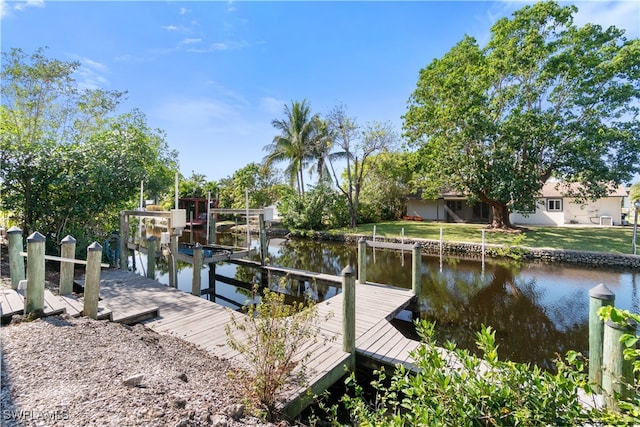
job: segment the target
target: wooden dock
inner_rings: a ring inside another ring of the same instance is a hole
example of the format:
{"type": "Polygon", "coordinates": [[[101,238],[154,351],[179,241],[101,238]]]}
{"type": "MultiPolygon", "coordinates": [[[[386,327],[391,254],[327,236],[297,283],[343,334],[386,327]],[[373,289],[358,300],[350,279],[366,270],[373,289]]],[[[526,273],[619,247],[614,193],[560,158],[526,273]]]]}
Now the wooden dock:
{"type": "MultiPolygon", "coordinates": [[[[145,306],[157,309],[156,315],[140,322],[158,333],[174,336],[197,345],[219,357],[235,359],[242,363],[242,357],[228,345],[225,327],[233,316],[244,316],[211,301],[183,292],[142,276],[122,270],[110,270],[102,272],[100,289],[101,301],[108,305],[118,300],[118,308],[124,312],[128,304],[135,311],[145,306]]],[[[410,367],[408,353],[419,344],[406,338],[389,323],[394,316],[408,305],[413,297],[412,291],[368,283],[356,285],[356,357],[364,357],[388,364],[402,363],[410,367]]],[[[312,354],[305,367],[307,375],[307,384],[288,391],[285,397],[285,414],[291,417],[295,416],[309,403],[312,396],[321,392],[345,375],[345,366],[353,370],[355,362],[351,354],[342,350],[342,293],[318,304],[319,319],[330,315],[329,320],[320,324],[321,337],[317,342],[306,345],[303,351],[312,354]]]]}

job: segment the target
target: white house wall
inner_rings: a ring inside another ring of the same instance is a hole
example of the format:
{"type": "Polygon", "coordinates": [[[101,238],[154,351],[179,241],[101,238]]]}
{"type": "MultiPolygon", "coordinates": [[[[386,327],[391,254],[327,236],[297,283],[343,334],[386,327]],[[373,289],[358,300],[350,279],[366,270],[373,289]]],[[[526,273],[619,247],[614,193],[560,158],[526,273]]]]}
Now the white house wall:
{"type": "Polygon", "coordinates": [[[444,220],[445,216],[443,204],[441,201],[435,200],[407,200],[407,215],[411,216],[415,216],[417,215],[421,217],[425,220],[434,221],[440,221],[444,220]]]}
{"type": "Polygon", "coordinates": [[[583,205],[574,202],[568,198],[563,198],[563,210],[560,212],[550,212],[546,210],[546,199],[542,199],[543,203],[539,203],[536,212],[526,216],[519,213],[512,213],[510,217],[512,224],[535,225],[594,224],[599,224],[602,217],[602,225],[609,225],[611,221],[606,217],[610,217],[614,225],[619,225],[621,222],[621,197],[608,197],[599,199],[595,201],[590,201],[583,205]]]}

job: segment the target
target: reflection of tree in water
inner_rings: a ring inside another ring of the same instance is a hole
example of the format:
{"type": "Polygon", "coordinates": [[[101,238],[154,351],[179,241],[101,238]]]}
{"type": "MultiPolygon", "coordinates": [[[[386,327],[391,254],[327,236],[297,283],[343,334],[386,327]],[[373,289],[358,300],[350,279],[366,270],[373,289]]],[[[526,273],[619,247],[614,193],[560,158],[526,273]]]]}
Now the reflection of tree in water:
{"type": "Polygon", "coordinates": [[[496,263],[490,272],[485,273],[484,279],[479,275],[469,280],[454,272],[446,275],[432,274],[425,290],[428,306],[426,317],[437,322],[436,330],[440,341],[452,340],[459,346],[475,351],[476,333],[483,323],[496,329],[496,342],[500,345],[499,353],[502,358],[522,362],[533,362],[544,368],[552,368],[552,360],[559,354],[563,355],[570,349],[585,351],[588,346],[588,323],[584,319],[585,307],[580,298],[562,298],[562,305],[553,307],[548,311],[541,305],[542,293],[535,280],[519,281],[515,279],[519,268],[496,263]]]}

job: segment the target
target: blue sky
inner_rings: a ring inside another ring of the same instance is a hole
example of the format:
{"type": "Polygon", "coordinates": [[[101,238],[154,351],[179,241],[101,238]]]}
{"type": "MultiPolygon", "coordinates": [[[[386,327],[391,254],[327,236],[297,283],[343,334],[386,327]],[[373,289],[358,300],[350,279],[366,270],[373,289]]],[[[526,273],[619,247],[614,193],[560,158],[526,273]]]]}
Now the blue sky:
{"type": "MultiPolygon", "coordinates": [[[[188,177],[194,171],[212,180],[223,178],[251,162],[260,162],[266,154],[262,148],[271,142],[275,133],[270,120],[283,117],[283,106],[294,100],[308,99],[313,112],[323,114],[339,103],[346,105],[348,112],[362,124],[373,121],[388,121],[400,132],[407,101],[416,84],[419,70],[435,58],[440,57],[468,33],[483,44],[488,40],[490,24],[527,4],[523,2],[448,1],[367,2],[151,1],[1,1],[1,46],[3,50],[18,47],[30,53],[43,46],[49,46],[47,56],[58,59],[81,62],[82,66],[76,77],[82,87],[129,91],[120,113],[137,107],[146,114],[150,126],[164,130],[170,147],[178,150],[181,173],[188,177]]],[[[577,23],[594,22],[604,26],[614,25],[626,29],[628,38],[640,38],[640,1],[578,1],[577,23]]]]}

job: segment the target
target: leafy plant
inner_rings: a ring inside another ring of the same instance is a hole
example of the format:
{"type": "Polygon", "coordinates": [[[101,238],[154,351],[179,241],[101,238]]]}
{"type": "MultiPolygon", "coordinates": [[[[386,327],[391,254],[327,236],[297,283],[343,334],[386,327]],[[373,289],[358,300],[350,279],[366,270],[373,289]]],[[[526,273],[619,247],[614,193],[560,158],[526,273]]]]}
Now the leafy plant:
{"type": "MultiPolygon", "coordinates": [[[[318,324],[320,320],[315,307],[309,303],[301,303],[285,304],[285,294],[279,294],[266,288],[259,303],[245,305],[246,316],[232,316],[231,325],[225,326],[229,345],[241,354],[248,363],[251,375],[246,385],[253,399],[269,419],[277,418],[282,393],[289,387],[305,385],[306,379],[305,363],[312,354],[307,350],[309,342],[317,342],[320,336],[318,324]]],[[[258,293],[256,288],[253,293],[258,293]]]]}
{"type": "Polygon", "coordinates": [[[494,252],[499,256],[504,257],[511,258],[515,260],[519,260],[527,253],[527,249],[523,248],[523,243],[526,238],[526,234],[521,233],[513,237],[510,244],[494,249],[494,252]]]}
{"type": "MultiPolygon", "coordinates": [[[[372,402],[368,402],[362,395],[362,389],[357,384],[353,386],[354,396],[346,395],[341,399],[348,410],[354,425],[374,426],[487,426],[554,425],[572,426],[583,425],[604,419],[614,422],[619,419],[616,414],[598,411],[583,405],[578,394],[580,389],[589,391],[583,358],[577,353],[571,352],[565,361],[557,359],[557,373],[553,374],[534,366],[499,360],[494,332],[491,327],[483,327],[477,335],[477,345],[485,357],[477,357],[464,350],[457,349],[454,343],[447,343],[444,349],[436,347],[434,340],[434,324],[423,321],[417,325],[423,342],[413,354],[416,371],[412,373],[399,364],[388,383],[384,371],[378,372],[379,378],[372,384],[377,393],[372,402]]],[[[354,384],[353,376],[347,382],[354,384]]]]}

